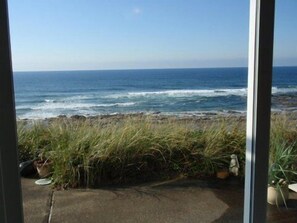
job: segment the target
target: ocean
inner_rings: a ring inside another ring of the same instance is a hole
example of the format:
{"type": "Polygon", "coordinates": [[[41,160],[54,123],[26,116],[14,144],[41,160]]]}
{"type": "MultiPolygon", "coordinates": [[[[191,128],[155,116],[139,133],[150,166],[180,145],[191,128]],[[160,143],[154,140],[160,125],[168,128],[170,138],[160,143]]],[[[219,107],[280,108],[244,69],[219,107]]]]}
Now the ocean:
{"type": "MultiPolygon", "coordinates": [[[[247,95],[247,68],[201,68],[197,69],[157,69],[135,70],[109,70],[87,71],[65,71],[43,72],[14,72],[14,81],[16,108],[17,119],[42,119],[64,115],[68,116],[77,115],[92,116],[97,115],[139,113],[155,113],[167,115],[206,115],[210,113],[244,113],[246,109],[247,95]]],[[[273,71],[273,87],[272,91],[273,99],[272,109],[278,111],[297,111],[297,67],[275,67],[273,71]]]]}

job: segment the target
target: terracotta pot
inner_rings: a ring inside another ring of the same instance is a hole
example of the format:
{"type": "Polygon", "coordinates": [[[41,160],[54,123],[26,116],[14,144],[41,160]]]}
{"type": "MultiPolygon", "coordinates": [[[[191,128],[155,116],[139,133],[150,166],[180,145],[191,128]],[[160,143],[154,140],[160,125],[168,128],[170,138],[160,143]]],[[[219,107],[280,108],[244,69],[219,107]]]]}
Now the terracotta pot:
{"type": "Polygon", "coordinates": [[[285,201],[287,201],[289,197],[289,190],[288,185],[283,185],[279,187],[271,186],[269,186],[267,190],[267,201],[269,204],[276,205],[281,205],[285,204],[285,201]]]}
{"type": "Polygon", "coordinates": [[[36,161],[36,168],[38,173],[41,178],[48,177],[51,173],[52,162],[48,161],[36,161]]]}
{"type": "Polygon", "coordinates": [[[229,177],[229,171],[227,170],[221,170],[217,171],[217,175],[216,173],[217,178],[221,179],[225,179],[229,177]]]}

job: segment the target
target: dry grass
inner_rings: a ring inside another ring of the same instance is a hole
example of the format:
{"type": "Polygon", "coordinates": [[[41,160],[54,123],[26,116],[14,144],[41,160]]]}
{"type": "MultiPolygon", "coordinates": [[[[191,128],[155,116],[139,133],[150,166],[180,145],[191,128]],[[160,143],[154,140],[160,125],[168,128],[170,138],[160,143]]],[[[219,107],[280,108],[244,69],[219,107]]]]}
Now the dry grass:
{"type": "MultiPolygon", "coordinates": [[[[227,168],[230,160],[230,155],[234,153],[238,155],[242,166],[241,175],[244,169],[245,135],[245,129],[241,122],[232,122],[222,119],[211,124],[199,126],[199,122],[186,121],[182,122],[172,119],[167,119],[160,122],[150,117],[126,117],[121,120],[107,123],[101,120],[83,120],[57,119],[47,123],[44,121],[32,123],[18,122],[19,152],[21,161],[35,158],[39,155],[50,159],[53,163],[53,179],[56,185],[67,187],[79,187],[84,186],[91,187],[107,183],[121,183],[143,181],[154,179],[168,179],[174,176],[182,174],[188,176],[200,176],[211,175],[221,168],[227,168]]],[[[296,140],[297,136],[296,131],[290,130],[284,133],[284,127],[277,123],[272,130],[273,139],[271,143],[278,143],[277,137],[284,140],[296,140]]]]}

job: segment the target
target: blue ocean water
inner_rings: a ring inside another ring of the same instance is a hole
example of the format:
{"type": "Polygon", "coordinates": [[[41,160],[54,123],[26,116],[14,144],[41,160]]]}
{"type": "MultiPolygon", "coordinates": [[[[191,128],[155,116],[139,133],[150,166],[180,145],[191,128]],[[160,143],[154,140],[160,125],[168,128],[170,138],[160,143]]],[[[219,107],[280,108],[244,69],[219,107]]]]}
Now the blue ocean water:
{"type": "MultiPolygon", "coordinates": [[[[15,72],[14,77],[17,117],[30,119],[55,117],[59,115],[83,115],[90,116],[104,114],[133,113],[137,112],[185,115],[199,115],[211,112],[221,113],[228,112],[245,112],[246,108],[247,84],[247,68],[202,68],[200,69],[158,69],[136,70],[112,70],[90,71],[66,71],[44,72],[15,72]]],[[[297,67],[275,67],[273,81],[273,96],[289,95],[297,96],[297,67]]],[[[287,109],[274,103],[273,107],[280,110],[287,109]]]]}

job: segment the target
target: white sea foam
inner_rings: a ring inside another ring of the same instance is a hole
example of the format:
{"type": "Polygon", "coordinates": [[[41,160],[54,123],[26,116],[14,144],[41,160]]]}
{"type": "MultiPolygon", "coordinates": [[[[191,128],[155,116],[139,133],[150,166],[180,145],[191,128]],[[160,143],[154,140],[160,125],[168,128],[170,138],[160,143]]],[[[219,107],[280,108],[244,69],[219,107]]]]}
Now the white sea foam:
{"type": "Polygon", "coordinates": [[[63,100],[66,101],[79,101],[88,99],[92,99],[96,96],[95,95],[85,94],[80,94],[82,95],[77,95],[65,97],[63,100]]]}
{"type": "Polygon", "coordinates": [[[18,118],[23,119],[42,119],[56,117],[59,115],[60,115],[60,113],[54,112],[28,112],[28,113],[20,115],[19,117],[18,115],[18,118]]]}
{"type": "Polygon", "coordinates": [[[45,99],[44,101],[48,103],[52,103],[56,101],[52,99],[45,99]]]}
{"type": "Polygon", "coordinates": [[[94,99],[95,97],[95,95],[89,95],[91,94],[86,95],[82,94],[83,95],[74,95],[70,96],[64,95],[59,95],[59,97],[55,97],[55,99],[49,98],[44,99],[44,102],[48,103],[65,102],[79,102],[83,101],[87,99],[94,99]]]}
{"type": "Polygon", "coordinates": [[[272,87],[272,93],[275,94],[283,94],[292,93],[296,93],[297,91],[297,87],[285,88],[272,87]]]}
{"type": "MultiPolygon", "coordinates": [[[[220,97],[235,96],[246,97],[247,93],[247,88],[228,88],[224,89],[199,89],[190,90],[186,89],[182,90],[146,91],[140,92],[127,92],[120,94],[113,94],[106,96],[112,99],[109,103],[99,100],[99,98],[104,96],[99,97],[96,95],[79,95],[56,98],[46,98],[42,103],[34,104],[30,103],[26,104],[17,105],[15,110],[19,110],[18,118],[40,119],[54,117],[62,114],[71,115],[75,114],[86,115],[94,115],[102,113],[114,113],[123,112],[132,113],[136,111],[141,112],[141,108],[134,105],[141,103],[145,105],[145,104],[160,98],[165,102],[157,106],[164,115],[165,110],[163,111],[161,107],[169,105],[175,105],[176,100],[182,103],[185,99],[184,104],[186,107],[189,100],[199,103],[210,100],[211,102],[211,97],[220,97]],[[93,102],[97,99],[99,103],[93,102]],[[30,111],[25,112],[26,108],[30,111]],[[119,109],[122,107],[128,107],[126,108],[119,109]],[[92,100],[85,100],[87,99],[94,99],[92,100]],[[171,99],[178,98],[175,100],[171,99]]],[[[291,94],[297,93],[297,86],[293,86],[288,88],[284,88],[272,87],[272,94],[291,94]]],[[[227,111],[207,111],[199,112],[190,110],[186,112],[177,112],[177,113],[189,115],[205,115],[212,112],[216,113],[225,112],[227,111]]],[[[168,112],[172,114],[176,114],[176,112],[168,112]]]]}
{"type": "Polygon", "coordinates": [[[122,98],[129,97],[127,98],[138,97],[154,97],[159,96],[174,97],[190,97],[195,96],[208,97],[212,97],[225,96],[232,95],[245,96],[247,91],[244,87],[239,89],[216,89],[208,90],[210,89],[185,90],[172,90],[156,91],[136,92],[131,92],[120,94],[115,94],[106,96],[106,97],[111,98],[122,98]]]}
{"type": "Polygon", "coordinates": [[[61,102],[51,103],[45,102],[47,103],[43,103],[37,104],[38,105],[32,107],[31,109],[36,110],[66,110],[80,110],[84,109],[85,110],[89,110],[93,108],[104,107],[114,107],[116,106],[121,107],[125,107],[132,106],[136,104],[135,102],[115,103],[100,104],[92,103],[85,103],[65,102],[61,102]]]}
{"type": "Polygon", "coordinates": [[[32,107],[33,110],[50,110],[67,109],[83,109],[92,107],[96,106],[96,104],[78,103],[72,103],[62,102],[58,102],[56,103],[42,103],[32,107]]]}
{"type": "Polygon", "coordinates": [[[127,102],[123,103],[115,103],[115,105],[122,107],[126,107],[135,105],[137,103],[133,102],[127,102]]]}
{"type": "Polygon", "coordinates": [[[28,105],[16,105],[16,110],[26,109],[30,109],[32,108],[28,105]]]}
{"type": "Polygon", "coordinates": [[[118,103],[102,104],[95,104],[97,105],[93,107],[116,107],[114,106],[123,107],[132,106],[136,104],[135,102],[125,102],[123,103],[118,103]]]}
{"type": "MultiPolygon", "coordinates": [[[[185,89],[181,90],[174,90],[154,91],[134,92],[130,92],[119,94],[114,94],[106,96],[106,98],[123,98],[144,97],[157,97],[161,96],[170,97],[191,97],[195,96],[206,97],[210,97],[231,96],[246,96],[247,94],[247,89],[245,88],[233,88],[227,89],[229,88],[225,89],[197,89],[189,90],[185,89]]],[[[281,88],[273,87],[272,89],[272,93],[275,94],[280,94],[293,93],[297,92],[297,87],[287,88],[281,88]]]]}

